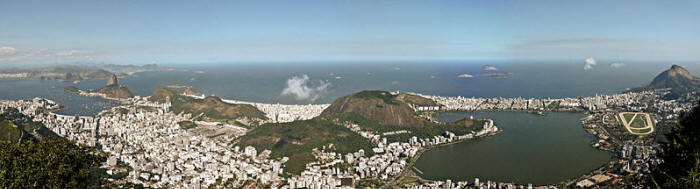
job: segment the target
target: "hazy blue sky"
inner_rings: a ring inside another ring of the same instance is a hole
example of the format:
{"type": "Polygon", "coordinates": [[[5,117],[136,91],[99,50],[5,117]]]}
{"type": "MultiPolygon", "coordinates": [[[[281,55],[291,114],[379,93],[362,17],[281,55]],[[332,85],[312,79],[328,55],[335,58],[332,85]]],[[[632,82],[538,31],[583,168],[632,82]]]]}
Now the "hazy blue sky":
{"type": "Polygon", "coordinates": [[[700,60],[700,1],[612,1],[608,0],[564,1],[441,1],[437,0],[405,1],[354,0],[342,1],[157,1],[38,1],[26,0],[18,1],[0,0],[0,63],[32,63],[86,61],[117,63],[153,63],[281,61],[448,60],[583,60],[589,57],[612,61],[695,61],[700,60]]]}

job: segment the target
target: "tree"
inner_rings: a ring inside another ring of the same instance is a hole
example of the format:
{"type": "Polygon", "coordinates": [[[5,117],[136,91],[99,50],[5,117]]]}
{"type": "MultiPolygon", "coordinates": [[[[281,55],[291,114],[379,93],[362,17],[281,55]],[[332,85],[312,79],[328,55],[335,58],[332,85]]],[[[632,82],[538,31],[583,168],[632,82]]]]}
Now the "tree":
{"type": "Polygon", "coordinates": [[[669,141],[665,146],[665,152],[663,156],[664,163],[654,172],[653,179],[657,185],[654,187],[675,188],[700,188],[700,104],[690,112],[683,114],[679,122],[674,130],[666,135],[669,141]]]}
{"type": "Polygon", "coordinates": [[[7,141],[0,141],[0,188],[100,188],[102,178],[99,167],[100,163],[106,160],[105,156],[101,155],[94,149],[76,145],[65,139],[59,138],[52,138],[39,141],[36,143],[29,141],[22,143],[15,143],[7,141]]]}

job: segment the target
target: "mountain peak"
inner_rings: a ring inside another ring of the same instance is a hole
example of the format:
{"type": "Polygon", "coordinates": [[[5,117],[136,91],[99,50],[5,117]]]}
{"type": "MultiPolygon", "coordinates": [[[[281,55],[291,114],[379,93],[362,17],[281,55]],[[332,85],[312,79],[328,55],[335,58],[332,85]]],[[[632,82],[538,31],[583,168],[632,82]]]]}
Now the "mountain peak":
{"type": "Polygon", "coordinates": [[[681,76],[687,79],[695,79],[695,76],[694,76],[688,71],[684,68],[675,64],[668,70],[669,76],[674,77],[678,75],[679,76],[681,76]]]}
{"type": "Polygon", "coordinates": [[[655,77],[651,83],[645,88],[648,89],[655,89],[670,88],[671,90],[672,96],[677,96],[696,90],[700,88],[700,79],[691,74],[688,70],[678,65],[672,65],[670,69],[666,70],[655,77]]]}

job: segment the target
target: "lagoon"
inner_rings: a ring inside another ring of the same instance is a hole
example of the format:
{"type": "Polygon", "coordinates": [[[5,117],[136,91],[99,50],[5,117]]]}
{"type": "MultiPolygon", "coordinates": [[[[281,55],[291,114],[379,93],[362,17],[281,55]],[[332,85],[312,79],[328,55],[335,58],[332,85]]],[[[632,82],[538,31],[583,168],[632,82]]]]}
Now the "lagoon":
{"type": "Polygon", "coordinates": [[[438,180],[468,181],[473,182],[475,178],[500,182],[509,182],[521,184],[531,183],[537,185],[554,184],[583,175],[607,163],[613,154],[593,148],[590,144],[595,138],[584,130],[579,120],[585,114],[577,113],[551,112],[544,116],[523,112],[447,112],[438,114],[436,118],[442,121],[452,121],[465,117],[486,118],[493,119],[502,132],[494,136],[471,140],[426,151],[416,162],[415,167],[424,173],[418,175],[427,179],[438,180]]]}

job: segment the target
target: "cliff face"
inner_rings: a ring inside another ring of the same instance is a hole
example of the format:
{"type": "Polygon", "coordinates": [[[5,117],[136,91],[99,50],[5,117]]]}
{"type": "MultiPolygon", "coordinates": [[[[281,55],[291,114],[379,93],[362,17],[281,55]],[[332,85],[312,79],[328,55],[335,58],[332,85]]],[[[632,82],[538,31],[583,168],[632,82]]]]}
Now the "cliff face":
{"type": "Polygon", "coordinates": [[[114,85],[118,85],[118,79],[116,75],[114,74],[112,74],[109,78],[107,84],[107,86],[114,85]]]}
{"type": "Polygon", "coordinates": [[[322,115],[329,115],[349,113],[355,113],[367,119],[375,121],[385,125],[422,127],[427,124],[427,121],[416,114],[414,110],[408,104],[419,102],[422,104],[429,104],[434,103],[431,100],[416,96],[393,95],[388,92],[382,91],[363,91],[361,92],[342,97],[334,101],[328,108],[323,111],[322,115]]]}

